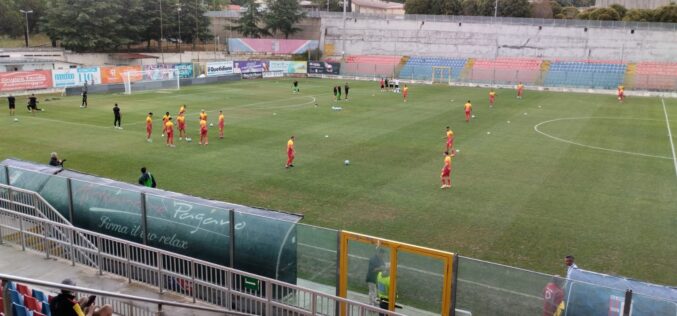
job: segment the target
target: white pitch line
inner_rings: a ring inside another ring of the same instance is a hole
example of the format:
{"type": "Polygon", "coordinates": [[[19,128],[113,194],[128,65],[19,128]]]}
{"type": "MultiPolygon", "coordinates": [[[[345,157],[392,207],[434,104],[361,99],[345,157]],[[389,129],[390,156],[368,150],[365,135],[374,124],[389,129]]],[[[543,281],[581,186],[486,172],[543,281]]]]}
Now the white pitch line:
{"type": "Polygon", "coordinates": [[[665,99],[661,98],[662,105],[665,117],[666,123],[667,126],[669,139],[672,151],[672,159],[674,164],[675,172],[676,177],[677,175],[677,157],[674,144],[673,137],[671,131],[670,123],[669,121],[667,112],[664,100],[665,99]]]}
{"type": "MultiPolygon", "coordinates": [[[[584,144],[560,138],[546,133],[539,130],[539,126],[553,122],[557,121],[566,120],[594,119],[629,120],[636,120],[655,121],[657,120],[649,119],[621,118],[614,117],[573,117],[569,118],[560,118],[546,121],[539,123],[534,126],[534,130],[539,133],[549,138],[562,142],[574,145],[592,149],[605,151],[624,154],[646,157],[652,158],[674,160],[674,150],[673,153],[673,157],[653,155],[641,153],[612,149],[589,145],[584,144]]],[[[676,163],[676,174],[677,172],[677,161],[676,163]]]]}

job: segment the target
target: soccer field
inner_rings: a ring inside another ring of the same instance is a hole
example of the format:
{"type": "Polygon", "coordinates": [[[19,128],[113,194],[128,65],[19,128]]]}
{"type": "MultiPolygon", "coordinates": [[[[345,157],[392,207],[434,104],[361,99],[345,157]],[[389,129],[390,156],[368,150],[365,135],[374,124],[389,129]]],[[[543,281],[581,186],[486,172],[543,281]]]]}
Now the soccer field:
{"type": "MultiPolygon", "coordinates": [[[[304,214],[304,223],[349,230],[455,252],[468,256],[551,273],[564,274],[563,256],[573,254],[581,268],[674,285],[674,264],[677,260],[677,168],[667,124],[677,136],[677,100],[662,99],[630,97],[620,105],[613,96],[526,91],[524,100],[517,100],[513,90],[498,90],[496,107],[488,108],[488,89],[421,85],[410,87],[410,101],[404,104],[399,94],[378,91],[376,82],[351,82],[350,101],[340,101],[343,111],[332,111],[332,87],[343,82],[317,79],[300,80],[301,94],[291,95],[291,79],[236,82],[216,85],[190,86],[177,91],[142,92],[134,95],[90,95],[88,109],[79,109],[80,97],[63,97],[50,101],[39,98],[46,111],[32,116],[20,105],[16,123],[4,113],[0,128],[0,158],[12,157],[46,163],[52,150],[67,160],[66,167],[135,184],[142,165],[155,174],[160,188],[226,201],[304,214]],[[177,141],[177,148],[167,148],[160,136],[161,115],[168,110],[175,117],[180,104],[187,103],[187,125],[194,142],[177,141]],[[439,174],[443,164],[446,125],[456,133],[455,147],[460,150],[453,162],[452,190],[440,190],[439,174]],[[198,111],[203,108],[209,111],[210,145],[198,146],[198,111]],[[296,168],[285,169],[287,138],[296,135],[296,168]],[[145,115],[151,110],[155,115],[153,143],[145,142],[145,115]],[[123,130],[113,129],[113,103],[121,104],[123,130]],[[225,138],[219,141],[216,120],[220,108],[226,116],[225,138]],[[470,98],[476,117],[468,124],[464,121],[463,104],[470,98]]],[[[16,103],[24,104],[23,96],[16,103]]]]}

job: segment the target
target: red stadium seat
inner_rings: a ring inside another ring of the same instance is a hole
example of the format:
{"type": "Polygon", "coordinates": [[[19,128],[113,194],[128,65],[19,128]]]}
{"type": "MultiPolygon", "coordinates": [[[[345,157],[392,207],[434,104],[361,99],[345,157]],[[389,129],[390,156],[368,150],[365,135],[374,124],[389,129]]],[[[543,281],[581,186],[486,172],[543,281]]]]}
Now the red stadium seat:
{"type": "Polygon", "coordinates": [[[37,311],[42,311],[42,304],[36,299],[30,296],[26,295],[24,295],[24,305],[28,310],[37,311]]]}
{"type": "Polygon", "coordinates": [[[21,294],[28,296],[32,296],[32,291],[25,285],[17,283],[16,287],[18,292],[21,294]]]}

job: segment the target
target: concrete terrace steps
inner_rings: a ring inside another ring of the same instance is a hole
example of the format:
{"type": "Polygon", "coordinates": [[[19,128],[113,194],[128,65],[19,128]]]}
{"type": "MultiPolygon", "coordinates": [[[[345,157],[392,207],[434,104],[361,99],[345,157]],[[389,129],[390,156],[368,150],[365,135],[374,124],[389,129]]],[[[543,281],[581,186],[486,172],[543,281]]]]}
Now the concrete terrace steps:
{"type": "Polygon", "coordinates": [[[630,63],[628,64],[627,65],[626,70],[623,83],[624,83],[624,86],[628,89],[632,89],[634,86],[635,77],[637,68],[637,65],[634,63],[630,63]]]}
{"type": "Polygon", "coordinates": [[[471,75],[472,71],[476,61],[476,59],[472,58],[468,58],[464,67],[461,73],[460,77],[463,79],[468,79],[471,75]]]}
{"type": "Polygon", "coordinates": [[[550,69],[551,63],[549,60],[543,60],[540,66],[540,75],[538,79],[536,80],[535,84],[538,85],[543,85],[546,76],[550,69]]]}

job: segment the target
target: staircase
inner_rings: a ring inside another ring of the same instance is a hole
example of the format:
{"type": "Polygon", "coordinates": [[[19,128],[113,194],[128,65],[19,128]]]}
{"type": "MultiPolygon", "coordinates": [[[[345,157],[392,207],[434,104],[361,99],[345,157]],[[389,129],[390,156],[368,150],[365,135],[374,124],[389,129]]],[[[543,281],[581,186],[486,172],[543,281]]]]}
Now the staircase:
{"type": "Polygon", "coordinates": [[[635,78],[637,67],[638,66],[634,63],[629,63],[626,68],[626,72],[625,72],[623,84],[626,88],[630,89],[634,87],[635,82],[635,78]]]}
{"type": "MultiPolygon", "coordinates": [[[[94,268],[98,267],[97,262],[92,259],[90,254],[98,251],[97,247],[83,234],[76,232],[71,234],[64,232],[63,228],[56,226],[46,226],[36,220],[29,220],[13,218],[8,220],[18,221],[19,230],[0,232],[0,240],[4,239],[20,245],[24,249],[30,249],[44,253],[48,256],[60,257],[74,262],[76,261],[94,268]],[[65,245],[75,245],[73,252],[65,250],[65,245]]],[[[72,227],[73,225],[37,193],[0,183],[0,208],[3,208],[37,218],[72,227]]]]}
{"type": "Polygon", "coordinates": [[[547,60],[543,60],[540,66],[540,74],[538,79],[536,80],[535,85],[537,85],[542,86],[549,71],[550,70],[551,62],[547,60]]]}
{"type": "Polygon", "coordinates": [[[476,60],[473,58],[468,58],[466,63],[460,75],[460,78],[461,80],[470,79],[472,71],[473,68],[476,60]]]}
{"type": "Polygon", "coordinates": [[[396,78],[400,78],[400,73],[404,66],[406,65],[410,58],[409,56],[402,56],[399,63],[395,66],[393,76],[396,78]]]}

